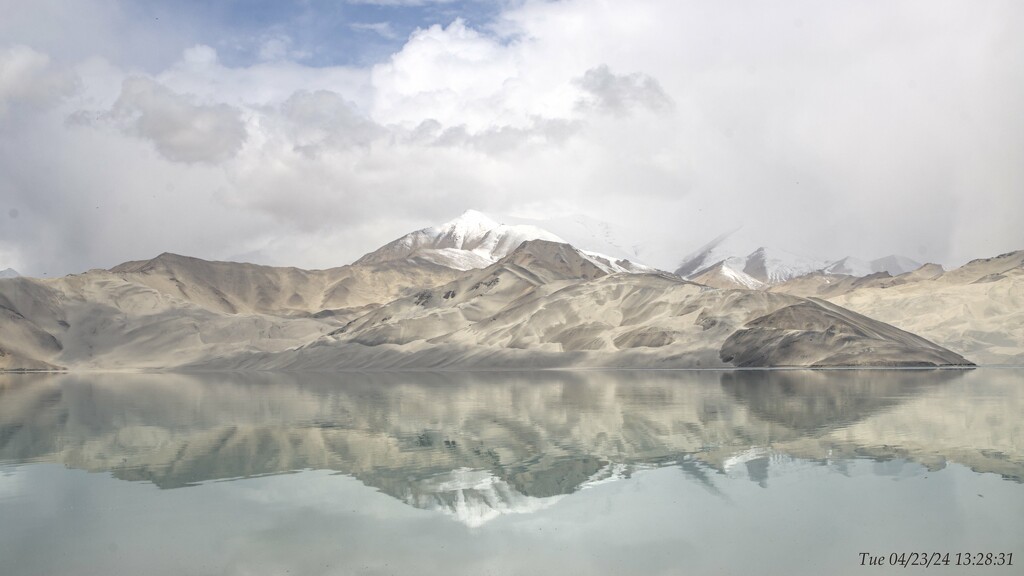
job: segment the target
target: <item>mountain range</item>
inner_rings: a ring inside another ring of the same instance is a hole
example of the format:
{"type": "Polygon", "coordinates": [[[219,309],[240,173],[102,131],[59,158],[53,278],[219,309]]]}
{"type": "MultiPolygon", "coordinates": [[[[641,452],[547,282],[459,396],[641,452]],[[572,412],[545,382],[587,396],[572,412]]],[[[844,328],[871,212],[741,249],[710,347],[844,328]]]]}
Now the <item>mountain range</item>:
{"type": "Polygon", "coordinates": [[[891,257],[864,263],[849,258],[831,263],[762,247],[739,253],[729,247],[742,245],[727,233],[684,258],[674,274],[618,257],[581,249],[534,225],[500,223],[471,210],[447,223],[407,234],[347,265],[322,271],[203,260],[171,254],[56,279],[12,278],[0,280],[0,369],[207,369],[292,370],[569,367],[704,368],[787,366],[960,366],[972,364],[1024,364],[1024,251],[976,261],[949,272],[936,265],[918,266],[907,258],[891,257]]]}
{"type": "Polygon", "coordinates": [[[716,287],[762,289],[808,274],[817,273],[841,275],[864,276],[877,273],[884,273],[894,276],[918,269],[922,264],[904,256],[892,255],[870,261],[847,257],[833,261],[760,245],[740,235],[738,230],[733,230],[717,237],[694,252],[684,257],[674,272],[681,277],[716,287]]]}

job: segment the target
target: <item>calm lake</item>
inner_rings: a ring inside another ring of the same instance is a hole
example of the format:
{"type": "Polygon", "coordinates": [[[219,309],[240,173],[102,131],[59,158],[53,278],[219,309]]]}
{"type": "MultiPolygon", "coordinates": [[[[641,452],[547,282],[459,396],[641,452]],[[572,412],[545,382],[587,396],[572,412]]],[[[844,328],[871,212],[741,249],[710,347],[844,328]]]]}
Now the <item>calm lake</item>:
{"type": "Polygon", "coordinates": [[[836,574],[1024,574],[1024,370],[978,369],[969,371],[825,371],[316,374],[218,374],[0,375],[0,575],[425,575],[836,574]],[[932,567],[901,566],[926,557],[932,567]]]}

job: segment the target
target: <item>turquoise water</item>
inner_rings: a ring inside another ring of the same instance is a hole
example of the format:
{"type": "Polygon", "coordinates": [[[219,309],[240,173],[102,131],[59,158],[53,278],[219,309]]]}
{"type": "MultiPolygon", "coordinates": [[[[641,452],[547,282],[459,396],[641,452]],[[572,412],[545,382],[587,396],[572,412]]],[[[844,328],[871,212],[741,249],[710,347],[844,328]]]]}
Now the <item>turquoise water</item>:
{"type": "Polygon", "coordinates": [[[1024,574],[1024,371],[981,369],[970,371],[843,371],[316,374],[116,375],[0,375],[0,574],[847,574],[936,571],[947,574],[1024,574]],[[916,567],[889,566],[890,554],[950,553],[949,566],[916,567]],[[956,566],[958,554],[994,553],[990,567],[956,566]],[[863,553],[886,557],[884,567],[862,566],[863,553]]]}

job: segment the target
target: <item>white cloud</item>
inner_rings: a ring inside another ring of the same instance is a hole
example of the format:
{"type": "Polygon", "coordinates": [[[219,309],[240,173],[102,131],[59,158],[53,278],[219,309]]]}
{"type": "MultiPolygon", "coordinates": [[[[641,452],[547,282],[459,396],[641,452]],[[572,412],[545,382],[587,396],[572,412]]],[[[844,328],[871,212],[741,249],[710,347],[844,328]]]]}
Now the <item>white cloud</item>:
{"type": "Polygon", "coordinates": [[[183,51],[180,64],[187,68],[197,68],[202,69],[216,66],[219,62],[218,54],[215,49],[207,45],[197,44],[183,51]]]}
{"type": "Polygon", "coordinates": [[[239,151],[246,138],[246,129],[239,110],[226,104],[196,104],[190,97],[173,92],[152,79],[141,77],[130,77],[123,82],[121,95],[104,118],[113,121],[128,133],[152,142],[160,154],[169,160],[187,163],[203,162],[216,164],[232,157],[239,151]]]}
{"type": "Polygon", "coordinates": [[[370,71],[361,69],[341,66],[325,67],[312,67],[287,59],[265,61],[245,67],[229,67],[220,62],[216,52],[212,47],[200,44],[185,50],[180,58],[167,69],[155,75],[155,79],[177,92],[191,94],[206,101],[216,101],[243,107],[277,106],[296,92],[326,90],[342,94],[360,110],[369,109],[372,96],[369,86],[370,71]]]}
{"type": "MultiPolygon", "coordinates": [[[[767,244],[829,256],[875,257],[897,251],[919,259],[954,261],[1024,247],[1024,236],[1016,215],[1024,212],[1024,128],[1015,102],[1024,99],[1024,38],[1013,32],[1024,25],[1024,11],[1018,3],[987,0],[983,11],[954,3],[877,5],[796,1],[771,6],[656,0],[622,3],[564,0],[521,2],[484,27],[457,20],[419,30],[392,56],[372,67],[308,66],[290,48],[288,31],[270,29],[264,38],[264,60],[249,66],[230,66],[219,60],[211,37],[145,76],[123,63],[93,59],[77,66],[84,92],[69,100],[57,83],[29,82],[54,98],[14,95],[23,83],[0,83],[0,104],[38,107],[22,128],[0,135],[0,214],[9,207],[22,210],[16,228],[0,229],[0,240],[27,265],[60,254],[57,243],[67,243],[61,266],[112,264],[128,245],[160,251],[189,249],[202,258],[256,252],[276,263],[321,267],[342,264],[416,227],[443,221],[471,206],[494,213],[585,214],[615,223],[652,249],[650,263],[670,267],[681,254],[738,225],[767,244]],[[167,211],[165,188],[170,185],[224,229],[207,242],[186,243],[172,227],[156,226],[147,212],[167,211]],[[44,167],[57,157],[87,203],[105,206],[115,199],[134,220],[115,219],[105,212],[67,214],[33,201],[60,206],[64,183],[44,167]],[[84,107],[121,130],[84,130],[52,121],[84,107]],[[76,246],[71,231],[45,239],[29,231],[59,225],[87,234],[103,229],[88,247],[76,246]],[[182,181],[197,191],[184,195],[182,181]]],[[[31,79],[61,69],[30,48],[31,79]]]]}
{"type": "MultiPolygon", "coordinates": [[[[282,136],[297,150],[309,154],[314,154],[325,149],[335,149],[369,145],[376,139],[383,135],[384,129],[356,111],[354,105],[335,92],[321,90],[314,92],[299,91],[283,102],[280,108],[280,119],[285,122],[282,136]]],[[[274,118],[268,114],[269,120],[274,118]]]]}
{"type": "Polygon", "coordinates": [[[4,121],[10,114],[25,110],[38,111],[55,106],[63,99],[73,94],[78,88],[78,80],[72,71],[57,69],[51,62],[49,56],[26,46],[20,45],[0,50],[0,122],[4,121]]]}
{"type": "Polygon", "coordinates": [[[397,39],[398,35],[389,22],[375,22],[371,23],[354,23],[349,25],[352,30],[373,32],[386,39],[397,39]]]}
{"type": "Polygon", "coordinates": [[[465,125],[472,130],[528,123],[533,116],[565,116],[571,109],[571,95],[558,93],[560,86],[534,84],[524,66],[523,55],[519,45],[507,45],[468,26],[460,19],[445,27],[437,25],[413,33],[406,45],[387,62],[373,67],[374,100],[373,117],[383,123],[399,123],[412,126],[432,117],[447,126],[465,125]]]}

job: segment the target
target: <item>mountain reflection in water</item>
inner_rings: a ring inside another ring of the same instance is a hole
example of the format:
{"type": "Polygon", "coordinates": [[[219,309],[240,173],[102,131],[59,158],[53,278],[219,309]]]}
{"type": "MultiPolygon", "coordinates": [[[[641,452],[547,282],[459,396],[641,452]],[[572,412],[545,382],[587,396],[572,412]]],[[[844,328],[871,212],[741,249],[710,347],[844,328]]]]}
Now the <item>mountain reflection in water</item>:
{"type": "Polygon", "coordinates": [[[130,481],[145,481],[170,490],[199,483],[313,469],[337,471],[415,507],[442,512],[474,527],[505,514],[535,512],[589,486],[628,477],[638,469],[675,466],[714,493],[716,475],[742,475],[767,488],[770,469],[796,459],[842,468],[850,458],[913,461],[935,471],[953,460],[977,472],[992,472],[1019,483],[1024,476],[1024,456],[1021,449],[1021,375],[1013,371],[866,371],[610,372],[323,374],[224,374],[8,375],[0,377],[0,463],[53,462],[130,481]]]}

